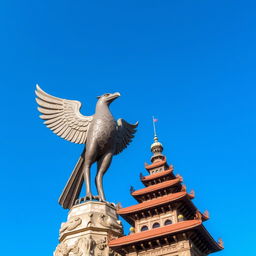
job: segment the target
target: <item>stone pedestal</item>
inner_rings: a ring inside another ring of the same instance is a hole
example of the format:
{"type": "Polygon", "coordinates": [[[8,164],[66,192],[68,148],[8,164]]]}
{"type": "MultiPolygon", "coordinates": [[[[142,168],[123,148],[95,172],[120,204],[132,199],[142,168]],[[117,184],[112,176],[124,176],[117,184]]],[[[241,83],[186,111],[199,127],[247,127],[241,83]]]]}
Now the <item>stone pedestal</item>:
{"type": "Polygon", "coordinates": [[[111,205],[104,202],[93,201],[89,201],[82,204],[73,206],[69,212],[67,222],[62,223],[59,233],[59,240],[60,242],[55,251],[53,256],[111,256],[115,254],[108,247],[108,240],[121,236],[123,232],[122,223],[117,219],[116,209],[111,205]]]}

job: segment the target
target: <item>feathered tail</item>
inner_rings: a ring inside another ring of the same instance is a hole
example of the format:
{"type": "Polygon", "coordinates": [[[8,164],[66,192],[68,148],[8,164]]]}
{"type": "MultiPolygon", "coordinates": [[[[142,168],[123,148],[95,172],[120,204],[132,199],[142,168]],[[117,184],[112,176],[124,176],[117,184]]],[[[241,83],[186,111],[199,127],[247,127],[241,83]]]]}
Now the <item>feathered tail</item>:
{"type": "Polygon", "coordinates": [[[61,206],[65,209],[69,209],[75,204],[76,198],[77,200],[81,191],[84,179],[83,178],[83,171],[82,167],[84,160],[84,158],[85,148],[79,159],[69,179],[66,184],[66,185],[61,194],[58,201],[61,206]]]}

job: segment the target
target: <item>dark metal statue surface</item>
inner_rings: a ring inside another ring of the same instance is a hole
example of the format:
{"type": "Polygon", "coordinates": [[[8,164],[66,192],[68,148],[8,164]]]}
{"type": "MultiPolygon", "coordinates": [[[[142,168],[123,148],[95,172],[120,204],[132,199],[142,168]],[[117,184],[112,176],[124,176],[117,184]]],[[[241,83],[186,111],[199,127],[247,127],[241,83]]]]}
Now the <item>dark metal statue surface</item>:
{"type": "Polygon", "coordinates": [[[85,200],[97,199],[101,201],[105,201],[105,197],[102,184],[102,177],[109,167],[113,156],[121,152],[131,141],[136,130],[138,123],[134,124],[130,124],[121,118],[115,121],[109,109],[109,104],[121,95],[118,93],[108,93],[98,97],[95,114],[91,116],[85,116],[80,113],[81,104],[79,101],[62,99],[50,95],[45,92],[37,85],[36,92],[37,97],[36,100],[39,106],[38,109],[42,114],[40,117],[44,120],[45,125],[53,131],[57,135],[69,141],[80,144],[86,144],[86,145],[62,193],[59,199],[59,203],[65,208],[71,208],[75,203],[79,196],[84,180],[86,185],[86,193],[85,200]],[[98,192],[98,196],[93,196],[91,192],[90,175],[90,171],[91,165],[97,161],[97,174],[95,180],[96,187],[98,192]]]}

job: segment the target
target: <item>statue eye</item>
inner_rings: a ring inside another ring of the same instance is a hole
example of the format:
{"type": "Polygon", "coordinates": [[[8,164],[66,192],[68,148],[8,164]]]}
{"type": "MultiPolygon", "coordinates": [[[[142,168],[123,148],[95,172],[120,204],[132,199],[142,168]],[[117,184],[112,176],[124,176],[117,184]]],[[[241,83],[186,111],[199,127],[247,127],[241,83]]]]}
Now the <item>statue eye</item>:
{"type": "Polygon", "coordinates": [[[103,95],[106,96],[106,97],[110,95],[109,93],[103,95]]]}

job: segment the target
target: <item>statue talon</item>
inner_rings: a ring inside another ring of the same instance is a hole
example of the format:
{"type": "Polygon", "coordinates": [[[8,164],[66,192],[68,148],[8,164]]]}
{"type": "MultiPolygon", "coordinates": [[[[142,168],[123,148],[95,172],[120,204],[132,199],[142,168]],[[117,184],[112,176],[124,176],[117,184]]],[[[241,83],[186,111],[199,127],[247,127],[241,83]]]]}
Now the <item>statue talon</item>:
{"type": "Polygon", "coordinates": [[[88,200],[90,201],[93,200],[93,196],[90,192],[85,194],[87,195],[84,197],[85,201],[88,200]]]}
{"type": "Polygon", "coordinates": [[[101,202],[105,202],[106,200],[99,196],[98,198],[100,199],[97,199],[101,202]]]}
{"type": "MultiPolygon", "coordinates": [[[[120,97],[120,93],[107,93],[98,97],[95,114],[90,116],[85,116],[80,113],[81,102],[73,100],[68,100],[55,97],[46,93],[37,85],[35,92],[37,96],[36,100],[39,106],[38,110],[43,114],[40,117],[44,120],[44,124],[56,134],[61,137],[69,141],[79,144],[86,144],[86,145],[59,199],[60,205],[67,209],[71,208],[79,197],[83,183],[85,183],[87,191],[91,191],[90,186],[90,171],[91,165],[97,162],[98,168],[95,181],[97,190],[99,195],[99,201],[106,201],[103,189],[102,178],[109,167],[113,156],[118,154],[124,150],[129,144],[134,136],[138,123],[130,124],[121,118],[116,121],[112,115],[109,108],[110,104],[116,99],[120,97]]],[[[86,193],[85,200],[93,200],[94,198],[91,193],[86,193]]]]}
{"type": "Polygon", "coordinates": [[[92,198],[99,201],[100,201],[100,199],[99,195],[97,195],[92,198]]]}

